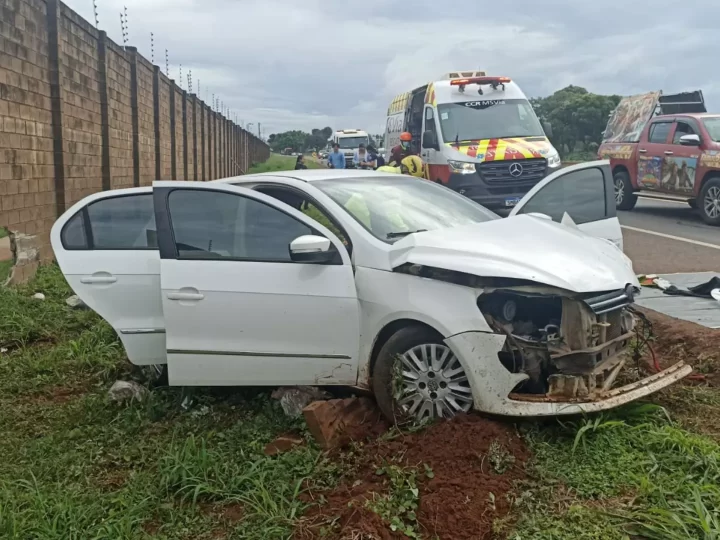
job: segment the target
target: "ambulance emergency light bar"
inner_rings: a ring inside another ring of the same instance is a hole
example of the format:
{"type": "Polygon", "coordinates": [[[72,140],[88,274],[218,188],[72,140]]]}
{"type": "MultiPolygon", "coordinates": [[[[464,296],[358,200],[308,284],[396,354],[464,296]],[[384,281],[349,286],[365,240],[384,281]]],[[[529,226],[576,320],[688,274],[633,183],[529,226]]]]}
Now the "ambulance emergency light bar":
{"type": "Polygon", "coordinates": [[[505,83],[510,83],[511,79],[507,77],[487,77],[477,77],[454,79],[450,81],[450,86],[457,86],[460,92],[464,92],[467,85],[474,84],[479,85],[478,92],[481,96],[483,94],[482,85],[490,85],[493,89],[497,89],[499,85],[502,86],[502,90],[505,90],[505,83]]]}

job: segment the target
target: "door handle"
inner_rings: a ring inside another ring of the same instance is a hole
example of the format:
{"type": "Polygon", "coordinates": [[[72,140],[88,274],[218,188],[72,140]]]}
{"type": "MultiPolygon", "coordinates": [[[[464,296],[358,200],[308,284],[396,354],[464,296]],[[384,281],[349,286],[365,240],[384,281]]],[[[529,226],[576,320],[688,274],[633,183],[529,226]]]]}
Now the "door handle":
{"type": "Polygon", "coordinates": [[[639,151],[641,153],[646,153],[647,151],[646,149],[640,148],[639,151]]]}
{"type": "Polygon", "coordinates": [[[187,301],[199,301],[204,299],[204,295],[200,293],[178,292],[172,292],[167,294],[167,298],[170,300],[187,301]]]}
{"type": "Polygon", "coordinates": [[[81,277],[80,282],[83,284],[111,284],[116,282],[117,278],[113,276],[109,275],[103,276],[87,276],[81,277]]]}
{"type": "Polygon", "coordinates": [[[665,151],[664,154],[667,155],[673,155],[673,152],[671,151],[665,151]]]}

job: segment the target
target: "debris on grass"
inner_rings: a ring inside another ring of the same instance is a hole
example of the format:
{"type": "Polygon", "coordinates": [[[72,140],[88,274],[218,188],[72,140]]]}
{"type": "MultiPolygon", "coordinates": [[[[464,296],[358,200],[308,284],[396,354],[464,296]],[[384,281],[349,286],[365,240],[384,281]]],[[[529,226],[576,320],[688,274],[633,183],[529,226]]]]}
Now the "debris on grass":
{"type": "Polygon", "coordinates": [[[294,387],[281,387],[273,391],[271,397],[278,400],[285,414],[291,417],[300,417],[304,408],[312,402],[316,401],[329,399],[331,396],[328,392],[317,387],[307,386],[298,386],[294,387]]]}
{"type": "Polygon", "coordinates": [[[108,393],[110,400],[119,403],[125,403],[131,401],[143,402],[147,397],[150,392],[143,386],[133,381],[119,381],[121,380],[115,382],[109,390],[108,393]]]}

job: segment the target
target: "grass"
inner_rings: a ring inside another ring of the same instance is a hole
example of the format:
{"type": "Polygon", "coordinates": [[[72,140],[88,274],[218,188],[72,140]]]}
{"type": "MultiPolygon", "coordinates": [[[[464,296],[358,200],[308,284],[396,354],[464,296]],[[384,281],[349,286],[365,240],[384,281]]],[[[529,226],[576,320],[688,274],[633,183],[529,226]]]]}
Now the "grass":
{"type": "MultiPolygon", "coordinates": [[[[292,156],[286,156],[273,153],[268,160],[262,163],[254,165],[248,172],[251,174],[269,172],[273,172],[290,170],[294,170],[297,158],[292,156]]],[[[313,160],[310,155],[305,155],[305,164],[309,169],[322,168],[321,164],[318,162],[313,160]]]]}
{"type": "Polygon", "coordinates": [[[662,540],[688,539],[717,540],[720,536],[720,445],[712,439],[686,431],[668,419],[666,411],[657,405],[631,405],[613,412],[543,428],[533,426],[526,435],[535,456],[533,464],[534,484],[515,502],[523,511],[513,538],[518,540],[573,539],[628,539],[634,537],[662,540]]]}
{"type": "Polygon", "coordinates": [[[9,236],[9,233],[7,229],[3,227],[0,227],[0,240],[9,236]]]}
{"type": "Polygon", "coordinates": [[[111,329],[91,312],[71,309],[63,303],[71,293],[56,266],[46,266],[29,287],[0,290],[0,423],[3,427],[0,454],[0,537],[12,539],[168,538],[288,538],[294,521],[305,506],[301,494],[309,485],[333,481],[333,467],[312,443],[275,457],[264,456],[264,445],[283,432],[304,431],[303,423],[287,417],[266,393],[155,388],[145,401],[119,405],[108,401],[107,388],[118,378],[149,384],[149,376],[125,362],[123,350],[111,329]],[[46,301],[31,298],[33,292],[44,292],[46,301]]]}
{"type": "MultiPolygon", "coordinates": [[[[72,294],[55,265],[42,267],[32,284],[0,292],[0,538],[50,540],[111,539],[287,539],[307,506],[306,489],[318,492],[335,481],[348,465],[338,465],[312,443],[302,420],[288,418],[268,394],[257,390],[153,388],[150,374],[129,364],[112,329],[90,311],[70,309],[63,301],[72,294]],[[108,400],[107,390],[116,379],[134,380],[151,388],[147,400],[119,405],[108,400]],[[264,445],[287,431],[303,433],[307,443],[274,457],[264,456],[264,445]],[[31,298],[35,292],[43,292],[45,300],[31,298]]],[[[526,481],[511,495],[511,515],[496,522],[497,537],[518,540],[720,539],[720,438],[715,430],[704,430],[720,412],[720,395],[716,388],[680,386],[655,398],[668,409],[651,404],[632,405],[613,412],[568,420],[527,423],[520,429],[533,454],[526,481]]],[[[417,518],[419,480],[433,477],[430,469],[400,467],[391,459],[377,470],[387,488],[366,503],[391,529],[422,537],[417,518]]],[[[501,445],[493,445],[485,463],[498,473],[516,465],[501,445]]]]}

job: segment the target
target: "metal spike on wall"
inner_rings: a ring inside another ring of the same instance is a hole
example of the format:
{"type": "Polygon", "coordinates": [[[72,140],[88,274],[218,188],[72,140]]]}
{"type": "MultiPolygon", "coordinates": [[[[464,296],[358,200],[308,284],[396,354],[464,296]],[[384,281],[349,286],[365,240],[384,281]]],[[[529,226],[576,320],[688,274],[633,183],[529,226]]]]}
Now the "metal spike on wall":
{"type": "Polygon", "coordinates": [[[124,36],[123,34],[124,45],[128,44],[129,38],[129,22],[127,8],[128,7],[124,6],[124,36]]]}
{"type": "Polygon", "coordinates": [[[188,90],[191,94],[193,90],[192,81],[192,72],[190,69],[187,77],[188,79],[188,90]]]}
{"type": "Polygon", "coordinates": [[[93,0],[93,10],[94,14],[95,24],[96,29],[98,28],[99,24],[98,13],[97,9],[97,5],[96,0],[93,0]]]}
{"type": "Polygon", "coordinates": [[[179,64],[179,76],[178,83],[182,89],[183,82],[182,73],[182,64],[179,64]]]}
{"type": "Polygon", "coordinates": [[[155,64],[154,63],[154,35],[151,31],[150,35],[151,53],[151,63],[155,64]]]}
{"type": "Polygon", "coordinates": [[[169,50],[165,49],[165,54],[166,72],[166,76],[170,77],[169,76],[169,58],[168,51],[169,50]]]}

